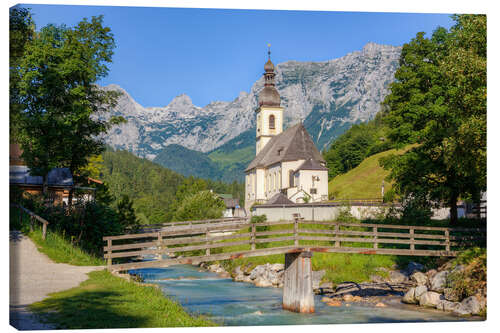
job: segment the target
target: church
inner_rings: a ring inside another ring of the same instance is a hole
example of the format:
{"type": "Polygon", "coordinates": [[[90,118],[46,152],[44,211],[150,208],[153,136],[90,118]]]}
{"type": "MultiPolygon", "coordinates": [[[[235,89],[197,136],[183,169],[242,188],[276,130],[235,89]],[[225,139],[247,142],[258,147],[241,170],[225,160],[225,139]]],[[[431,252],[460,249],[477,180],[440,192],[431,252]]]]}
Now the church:
{"type": "Polygon", "coordinates": [[[317,202],[328,200],[328,170],[324,159],[316,147],[309,134],[301,122],[283,131],[284,109],[281,105],[280,96],[275,86],[275,74],[269,51],[269,58],[264,67],[264,87],[259,95],[256,113],[256,156],[245,170],[245,209],[249,214],[251,206],[255,204],[274,203],[284,204],[317,202]]]}

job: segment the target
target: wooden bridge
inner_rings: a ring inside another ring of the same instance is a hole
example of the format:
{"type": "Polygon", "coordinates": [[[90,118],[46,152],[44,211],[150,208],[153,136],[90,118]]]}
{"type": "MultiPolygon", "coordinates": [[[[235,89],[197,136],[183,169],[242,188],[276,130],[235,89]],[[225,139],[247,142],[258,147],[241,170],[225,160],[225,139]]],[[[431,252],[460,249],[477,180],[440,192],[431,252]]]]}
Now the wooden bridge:
{"type": "Polygon", "coordinates": [[[109,271],[125,271],[133,269],[157,267],[165,267],[178,264],[194,264],[205,262],[275,254],[285,254],[285,264],[283,308],[298,312],[314,312],[312,284],[311,258],[313,252],[354,253],[417,256],[440,256],[451,257],[456,256],[459,249],[478,241],[485,241],[487,231],[482,228],[452,228],[382,224],[304,221],[298,216],[292,221],[284,221],[252,223],[247,219],[228,219],[176,222],[151,226],[138,233],[104,237],[106,244],[104,251],[109,271]]]}

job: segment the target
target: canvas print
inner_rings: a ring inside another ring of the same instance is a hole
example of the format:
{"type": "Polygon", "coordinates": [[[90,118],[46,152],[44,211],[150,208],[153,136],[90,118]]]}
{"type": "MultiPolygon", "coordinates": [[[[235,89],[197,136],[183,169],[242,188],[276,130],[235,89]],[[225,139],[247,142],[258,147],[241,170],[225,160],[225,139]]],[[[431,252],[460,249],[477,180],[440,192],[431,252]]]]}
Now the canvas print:
{"type": "Polygon", "coordinates": [[[9,8],[10,268],[10,325],[20,330],[292,325],[484,321],[487,313],[486,261],[487,186],[486,181],[486,14],[355,12],[20,4],[9,8]]]}

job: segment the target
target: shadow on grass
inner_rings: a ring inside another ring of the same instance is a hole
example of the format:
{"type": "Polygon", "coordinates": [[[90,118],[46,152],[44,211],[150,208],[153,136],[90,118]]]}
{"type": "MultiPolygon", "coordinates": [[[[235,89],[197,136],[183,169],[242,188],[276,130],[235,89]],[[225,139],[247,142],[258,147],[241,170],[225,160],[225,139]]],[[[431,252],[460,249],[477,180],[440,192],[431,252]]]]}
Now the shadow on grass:
{"type": "Polygon", "coordinates": [[[116,292],[92,291],[84,291],[75,295],[61,298],[57,297],[53,297],[37,303],[29,308],[39,315],[47,322],[54,323],[58,328],[73,329],[121,328],[127,328],[148,327],[148,320],[146,316],[137,315],[137,312],[133,315],[123,308],[119,299],[122,295],[116,292]]]}

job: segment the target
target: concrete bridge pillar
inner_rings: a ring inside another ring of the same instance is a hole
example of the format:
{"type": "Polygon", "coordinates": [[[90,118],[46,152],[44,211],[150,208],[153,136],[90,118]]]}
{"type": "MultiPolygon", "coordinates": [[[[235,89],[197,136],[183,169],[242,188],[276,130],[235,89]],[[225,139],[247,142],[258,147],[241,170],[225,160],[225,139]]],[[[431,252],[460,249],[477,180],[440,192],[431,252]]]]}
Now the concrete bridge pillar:
{"type": "Polygon", "coordinates": [[[295,312],[306,313],[312,313],[315,311],[314,306],[314,295],[312,285],[312,265],[311,260],[312,256],[312,252],[301,252],[299,253],[293,253],[285,254],[285,266],[283,292],[283,309],[295,312]]]}

